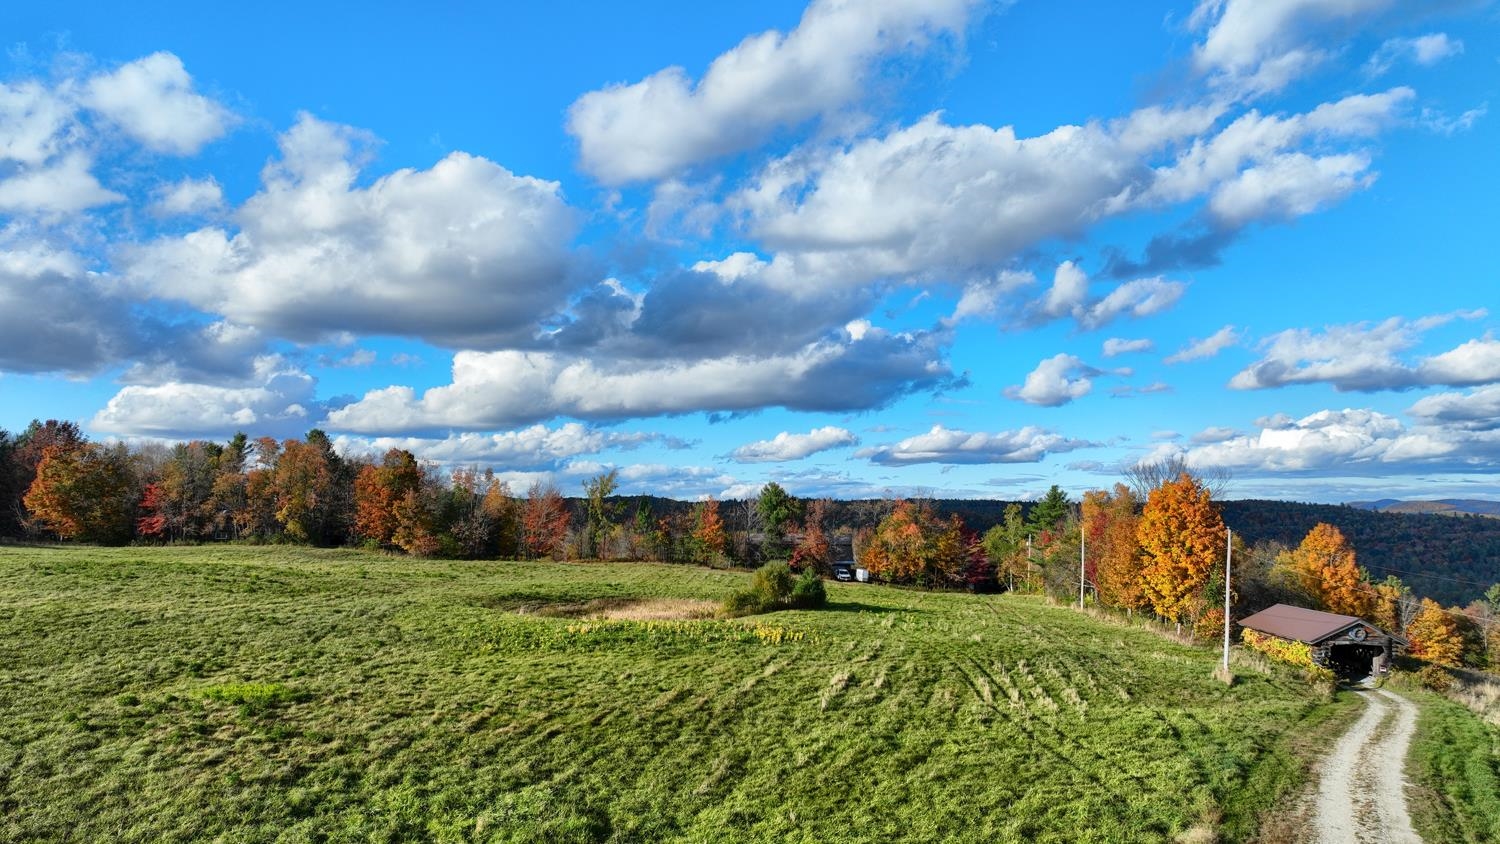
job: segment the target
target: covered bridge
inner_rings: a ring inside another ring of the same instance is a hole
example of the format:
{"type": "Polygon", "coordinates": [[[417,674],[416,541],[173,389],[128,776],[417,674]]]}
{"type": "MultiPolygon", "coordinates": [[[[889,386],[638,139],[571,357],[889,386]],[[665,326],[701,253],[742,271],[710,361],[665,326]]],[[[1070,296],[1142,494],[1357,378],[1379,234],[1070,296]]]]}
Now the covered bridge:
{"type": "Polygon", "coordinates": [[[1304,643],[1310,647],[1313,661],[1332,670],[1342,679],[1357,681],[1387,672],[1398,649],[1403,649],[1410,643],[1402,637],[1382,631],[1360,618],[1330,613],[1284,604],[1278,604],[1239,621],[1242,627],[1285,640],[1304,643]]]}

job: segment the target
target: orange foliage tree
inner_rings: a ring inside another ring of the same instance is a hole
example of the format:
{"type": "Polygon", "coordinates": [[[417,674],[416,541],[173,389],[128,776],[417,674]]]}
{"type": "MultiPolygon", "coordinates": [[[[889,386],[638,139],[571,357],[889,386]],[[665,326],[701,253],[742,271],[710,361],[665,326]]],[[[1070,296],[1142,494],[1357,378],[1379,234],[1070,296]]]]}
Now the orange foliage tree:
{"type": "Polygon", "coordinates": [[[512,495],[508,484],[495,478],[492,470],[487,469],[484,478],[484,491],[481,506],[483,512],[493,525],[493,539],[496,552],[503,558],[509,558],[519,553],[518,540],[521,507],[512,495]]]}
{"type": "Polygon", "coordinates": [[[1204,608],[1204,589],[1215,566],[1225,555],[1226,529],[1208,489],[1190,474],[1182,473],[1177,480],[1163,484],[1152,491],[1142,513],[1137,529],[1137,536],[1146,560],[1142,573],[1143,591],[1157,615],[1180,624],[1185,619],[1194,619],[1204,608]]]}
{"type": "Polygon", "coordinates": [[[327,543],[332,533],[336,491],[335,458],[325,437],[315,437],[311,431],[306,441],[288,439],[282,443],[280,455],[275,467],[272,485],[274,490],[277,520],[288,535],[297,541],[318,544],[327,543]]]}
{"type": "Polygon", "coordinates": [[[692,536],[697,552],[697,562],[717,562],[722,560],[728,545],[728,538],[719,509],[719,502],[711,497],[696,506],[692,536]]]}
{"type": "Polygon", "coordinates": [[[57,444],[46,447],[37,466],[35,476],[24,497],[24,504],[34,521],[60,538],[107,544],[128,542],[134,525],[135,489],[125,446],[105,447],[90,442],[76,445],[57,444]]]}
{"type": "Polygon", "coordinates": [[[1452,667],[1460,665],[1464,651],[1464,635],[1459,621],[1447,612],[1435,601],[1425,597],[1421,603],[1421,607],[1407,629],[1406,635],[1410,642],[1409,654],[1431,663],[1452,667]]]}
{"type": "Polygon", "coordinates": [[[1140,517],[1136,512],[1136,500],[1130,488],[1122,484],[1116,484],[1112,493],[1101,490],[1086,492],[1082,504],[1082,520],[1087,541],[1086,556],[1091,564],[1088,576],[1097,588],[1100,602],[1109,607],[1132,610],[1149,605],[1143,589],[1142,573],[1143,561],[1137,536],[1140,517]]]}
{"type": "Polygon", "coordinates": [[[411,505],[407,500],[408,494],[420,491],[424,478],[424,470],[410,451],[392,448],[385,454],[381,464],[364,466],[356,477],[354,486],[355,532],[360,539],[374,542],[384,547],[396,545],[395,537],[401,526],[403,511],[409,521],[412,517],[411,505]]]}
{"type": "Polygon", "coordinates": [[[1366,618],[1373,617],[1376,609],[1376,593],[1356,564],[1355,552],[1338,528],[1325,523],[1317,523],[1294,551],[1287,552],[1286,564],[1296,575],[1304,591],[1317,600],[1330,612],[1366,618]]]}
{"type": "Polygon", "coordinates": [[[953,585],[961,580],[968,565],[974,543],[966,534],[961,520],[956,517],[946,522],[938,519],[930,504],[902,500],[880,523],[875,531],[862,539],[859,550],[859,564],[880,579],[896,582],[913,582],[928,586],[953,585]]]}

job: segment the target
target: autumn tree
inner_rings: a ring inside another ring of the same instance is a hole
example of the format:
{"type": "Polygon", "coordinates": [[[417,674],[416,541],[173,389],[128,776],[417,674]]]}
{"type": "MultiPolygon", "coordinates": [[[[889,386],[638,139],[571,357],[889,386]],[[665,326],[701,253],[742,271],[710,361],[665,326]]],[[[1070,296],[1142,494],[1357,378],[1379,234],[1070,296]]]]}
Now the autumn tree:
{"type": "Polygon", "coordinates": [[[252,449],[245,434],[241,432],[232,437],[220,453],[207,506],[208,522],[214,535],[223,538],[239,538],[239,515],[248,505],[246,467],[252,449]]]}
{"type": "Polygon", "coordinates": [[[927,586],[955,585],[961,582],[969,566],[972,553],[981,553],[980,543],[968,542],[961,518],[954,517],[946,522],[938,518],[928,502],[899,501],[892,511],[859,546],[859,563],[878,578],[895,582],[911,582],[927,586]]]}
{"type": "Polygon", "coordinates": [[[1028,528],[1022,517],[1022,509],[1020,504],[1012,502],[1005,507],[1001,522],[991,527],[983,536],[982,545],[986,555],[1000,577],[1004,579],[1008,588],[1014,589],[1018,586],[1028,586],[1032,569],[1028,555],[1028,528]]]}
{"type": "Polygon", "coordinates": [[[522,546],[529,558],[554,557],[560,556],[566,544],[571,518],[566,502],[560,492],[554,485],[537,481],[529,488],[522,514],[522,546]]]}
{"type": "Polygon", "coordinates": [[[1219,499],[1224,496],[1232,477],[1230,470],[1220,467],[1200,469],[1189,466],[1186,457],[1179,454],[1152,460],[1146,460],[1127,467],[1123,473],[1137,501],[1147,500],[1152,491],[1167,483],[1174,482],[1184,474],[1189,475],[1208,490],[1212,498],[1219,499]]]}
{"type": "Polygon", "coordinates": [[[176,444],[165,460],[161,462],[149,502],[143,502],[143,508],[150,510],[148,517],[161,520],[160,537],[167,539],[199,539],[212,537],[213,531],[213,490],[224,448],[216,443],[201,441],[176,444]]]}
{"type": "Polygon", "coordinates": [[[1457,668],[1461,664],[1464,653],[1464,633],[1458,620],[1430,598],[1424,598],[1415,617],[1405,632],[1410,642],[1408,654],[1434,664],[1457,668]]]}
{"type": "Polygon", "coordinates": [[[354,525],[356,537],[383,547],[398,546],[395,536],[400,528],[403,513],[410,524],[415,515],[411,510],[412,505],[419,503],[419,495],[408,501],[409,494],[420,493],[424,477],[424,470],[410,451],[394,448],[387,451],[379,465],[366,465],[359,470],[354,483],[354,525]]]}
{"type": "Polygon", "coordinates": [[[1421,607],[1420,601],[1396,575],[1388,575],[1382,582],[1373,585],[1372,611],[1369,618],[1378,627],[1389,632],[1398,633],[1406,629],[1421,607]]]}
{"type": "Polygon", "coordinates": [[[793,552],[790,566],[798,571],[807,566],[821,573],[827,569],[830,561],[831,547],[825,528],[829,501],[825,499],[815,499],[806,507],[804,520],[800,532],[800,540],[793,552]]]}
{"type": "Polygon", "coordinates": [[[277,520],[287,535],[299,541],[320,545],[337,544],[344,539],[347,524],[353,520],[352,478],[347,477],[349,469],[333,450],[331,442],[321,430],[313,429],[304,441],[290,440],[283,441],[273,476],[277,520]]]}
{"type": "Polygon", "coordinates": [[[396,525],[391,541],[397,547],[414,556],[428,557],[436,555],[441,548],[437,522],[437,515],[425,491],[420,484],[417,488],[406,491],[394,504],[393,509],[396,525]]]}
{"type": "Polygon", "coordinates": [[[521,505],[512,494],[508,483],[496,478],[492,470],[486,469],[481,506],[483,512],[493,525],[494,549],[496,554],[504,560],[519,556],[521,549],[521,505]]]}
{"type": "Polygon", "coordinates": [[[33,419],[24,431],[8,440],[8,445],[0,451],[0,471],[5,471],[7,477],[0,480],[0,519],[5,532],[16,534],[21,533],[27,522],[24,499],[36,476],[37,469],[47,448],[54,446],[69,449],[83,445],[87,440],[76,423],[56,420],[41,421],[33,419]]]}
{"type": "Polygon", "coordinates": [[[136,498],[128,451],[123,445],[107,447],[85,442],[80,445],[53,444],[45,448],[24,500],[25,506],[37,524],[60,538],[107,544],[125,543],[130,539],[133,530],[136,498]]]}
{"type": "Polygon", "coordinates": [[[1357,565],[1354,551],[1338,528],[1325,523],[1317,523],[1296,548],[1286,553],[1279,564],[1295,577],[1304,593],[1330,612],[1370,619],[1374,615],[1376,592],[1357,565]]]}
{"type": "Polygon", "coordinates": [[[151,539],[167,539],[169,530],[168,519],[164,512],[163,495],[159,483],[149,483],[143,488],[141,500],[138,506],[139,514],[136,520],[135,531],[138,536],[151,539]]]}
{"type": "Polygon", "coordinates": [[[728,538],[720,513],[719,502],[710,497],[696,506],[694,512],[694,524],[691,535],[696,551],[695,557],[697,561],[713,564],[723,561],[728,547],[728,538]]]}
{"type": "Polygon", "coordinates": [[[1177,480],[1163,484],[1151,492],[1137,527],[1137,538],[1146,560],[1142,573],[1143,591],[1157,615],[1177,623],[1194,619],[1204,609],[1204,590],[1213,569],[1225,553],[1226,529],[1208,489],[1189,474],[1183,472],[1177,480]]]}
{"type": "Polygon", "coordinates": [[[1123,484],[1116,484],[1112,493],[1101,490],[1086,492],[1082,504],[1082,521],[1087,543],[1087,556],[1091,563],[1090,577],[1096,588],[1101,605],[1133,612],[1148,605],[1143,582],[1143,559],[1137,534],[1140,518],[1136,511],[1137,501],[1130,488],[1123,484]]]}
{"type": "Polygon", "coordinates": [[[275,475],[281,454],[281,446],[274,438],[262,437],[255,441],[254,450],[256,465],[247,471],[245,482],[246,505],[235,515],[236,530],[242,535],[261,538],[271,538],[281,531],[277,516],[275,475]]]}

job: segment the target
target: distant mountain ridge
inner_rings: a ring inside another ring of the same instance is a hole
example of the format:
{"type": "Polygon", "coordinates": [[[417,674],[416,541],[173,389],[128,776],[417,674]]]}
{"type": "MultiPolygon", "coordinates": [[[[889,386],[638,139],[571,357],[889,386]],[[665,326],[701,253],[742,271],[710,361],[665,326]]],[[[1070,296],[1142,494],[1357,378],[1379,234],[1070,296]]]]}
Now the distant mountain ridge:
{"type": "Polygon", "coordinates": [[[1403,500],[1399,499],[1381,499],[1372,501],[1349,502],[1346,506],[1379,512],[1402,513],[1420,513],[1444,515],[1476,515],[1494,517],[1500,517],[1500,501],[1472,499],[1403,500]]]}

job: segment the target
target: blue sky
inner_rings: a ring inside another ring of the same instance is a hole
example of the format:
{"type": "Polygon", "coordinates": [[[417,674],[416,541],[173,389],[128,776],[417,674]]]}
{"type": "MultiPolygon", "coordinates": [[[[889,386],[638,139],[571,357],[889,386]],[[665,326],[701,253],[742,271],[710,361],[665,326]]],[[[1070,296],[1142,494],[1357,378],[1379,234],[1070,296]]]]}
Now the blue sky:
{"type": "Polygon", "coordinates": [[[0,427],[16,430],[36,416],[74,419],[101,440],[295,436],[321,426],[351,455],[403,446],[440,465],[491,465],[519,487],[548,476],[570,493],[597,472],[618,467],[626,492],[741,498],[774,479],[796,494],[846,497],[923,492],[966,497],[1032,498],[1055,482],[1072,492],[1112,484],[1132,461],[1176,456],[1233,474],[1229,495],[1335,502],[1385,497],[1500,497],[1500,290],[1490,253],[1500,169],[1491,101],[1500,104],[1500,40],[1493,3],[1296,0],[1145,4],[892,0],[700,5],[662,1],[434,10],[377,4],[359,14],[271,2],[250,10],[204,4],[10,4],[0,14],[0,427]]]}

